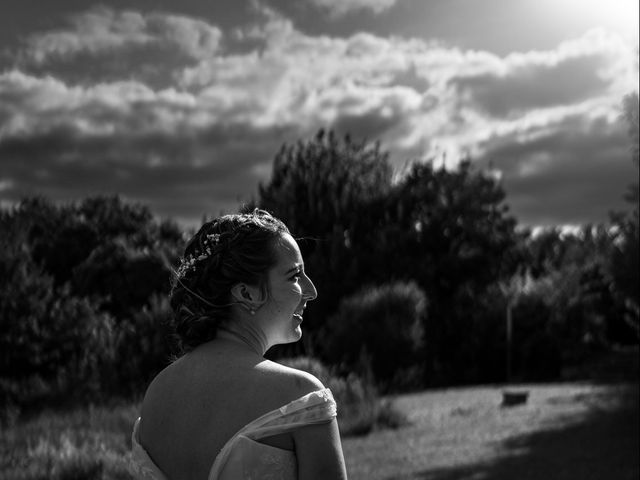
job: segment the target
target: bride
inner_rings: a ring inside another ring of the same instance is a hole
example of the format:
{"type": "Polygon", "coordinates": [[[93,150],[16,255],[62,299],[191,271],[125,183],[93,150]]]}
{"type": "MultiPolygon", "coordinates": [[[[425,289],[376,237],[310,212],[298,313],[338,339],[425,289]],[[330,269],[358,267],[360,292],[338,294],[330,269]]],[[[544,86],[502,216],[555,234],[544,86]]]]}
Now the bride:
{"type": "Polygon", "coordinates": [[[258,209],[249,214],[227,215],[204,224],[187,245],[171,293],[175,332],[184,354],[159,374],[148,387],[132,436],[133,454],[142,478],[158,480],[199,479],[219,480],[236,479],[347,479],[336,417],[336,406],[330,391],[313,375],[266,360],[263,356],[272,345],[294,342],[301,339],[304,306],[317,297],[315,287],[305,272],[299,247],[283,223],[266,212],[258,209]]]}

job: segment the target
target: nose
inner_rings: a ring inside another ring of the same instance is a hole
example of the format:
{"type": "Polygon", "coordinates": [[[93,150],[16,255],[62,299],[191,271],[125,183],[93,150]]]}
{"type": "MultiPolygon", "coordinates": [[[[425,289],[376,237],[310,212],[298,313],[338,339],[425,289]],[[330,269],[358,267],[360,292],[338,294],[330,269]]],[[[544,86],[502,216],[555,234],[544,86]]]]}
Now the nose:
{"type": "Polygon", "coordinates": [[[317,291],[313,283],[309,277],[305,273],[304,277],[305,281],[303,292],[303,299],[307,301],[314,300],[317,296],[317,291]]]}

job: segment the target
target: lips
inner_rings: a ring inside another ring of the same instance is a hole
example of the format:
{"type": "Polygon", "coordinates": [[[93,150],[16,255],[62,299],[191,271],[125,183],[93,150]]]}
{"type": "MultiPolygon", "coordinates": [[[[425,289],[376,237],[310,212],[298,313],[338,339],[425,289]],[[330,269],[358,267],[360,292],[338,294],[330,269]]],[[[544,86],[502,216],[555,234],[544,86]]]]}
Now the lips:
{"type": "Polygon", "coordinates": [[[302,322],[303,320],[303,312],[306,306],[307,305],[303,305],[302,307],[298,309],[294,312],[293,317],[297,319],[298,321],[302,322]]]}

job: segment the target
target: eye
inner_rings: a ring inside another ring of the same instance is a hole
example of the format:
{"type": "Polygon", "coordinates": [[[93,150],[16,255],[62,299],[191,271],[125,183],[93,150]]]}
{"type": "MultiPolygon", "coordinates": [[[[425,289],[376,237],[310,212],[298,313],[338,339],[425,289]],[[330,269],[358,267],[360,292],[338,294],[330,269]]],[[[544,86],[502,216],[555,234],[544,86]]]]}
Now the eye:
{"type": "Polygon", "coordinates": [[[290,280],[299,280],[302,275],[302,269],[298,269],[297,271],[293,273],[293,274],[290,278],[290,280]]]}
{"type": "Polygon", "coordinates": [[[301,272],[297,272],[289,278],[292,280],[296,280],[300,278],[301,276],[301,272]]]}

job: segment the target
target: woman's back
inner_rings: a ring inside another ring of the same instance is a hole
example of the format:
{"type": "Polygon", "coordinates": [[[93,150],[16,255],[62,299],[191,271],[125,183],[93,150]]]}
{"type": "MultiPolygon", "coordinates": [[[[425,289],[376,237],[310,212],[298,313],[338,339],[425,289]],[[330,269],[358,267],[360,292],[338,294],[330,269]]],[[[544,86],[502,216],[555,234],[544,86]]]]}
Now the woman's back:
{"type": "MultiPolygon", "coordinates": [[[[186,478],[205,479],[217,455],[230,438],[246,425],[266,413],[276,409],[312,391],[323,388],[321,384],[309,375],[252,355],[227,342],[215,340],[205,347],[183,357],[164,370],[150,385],[143,403],[139,436],[141,443],[158,467],[170,478],[186,478]]],[[[261,443],[287,450],[294,450],[294,441],[290,432],[262,439],[261,443]]]]}

